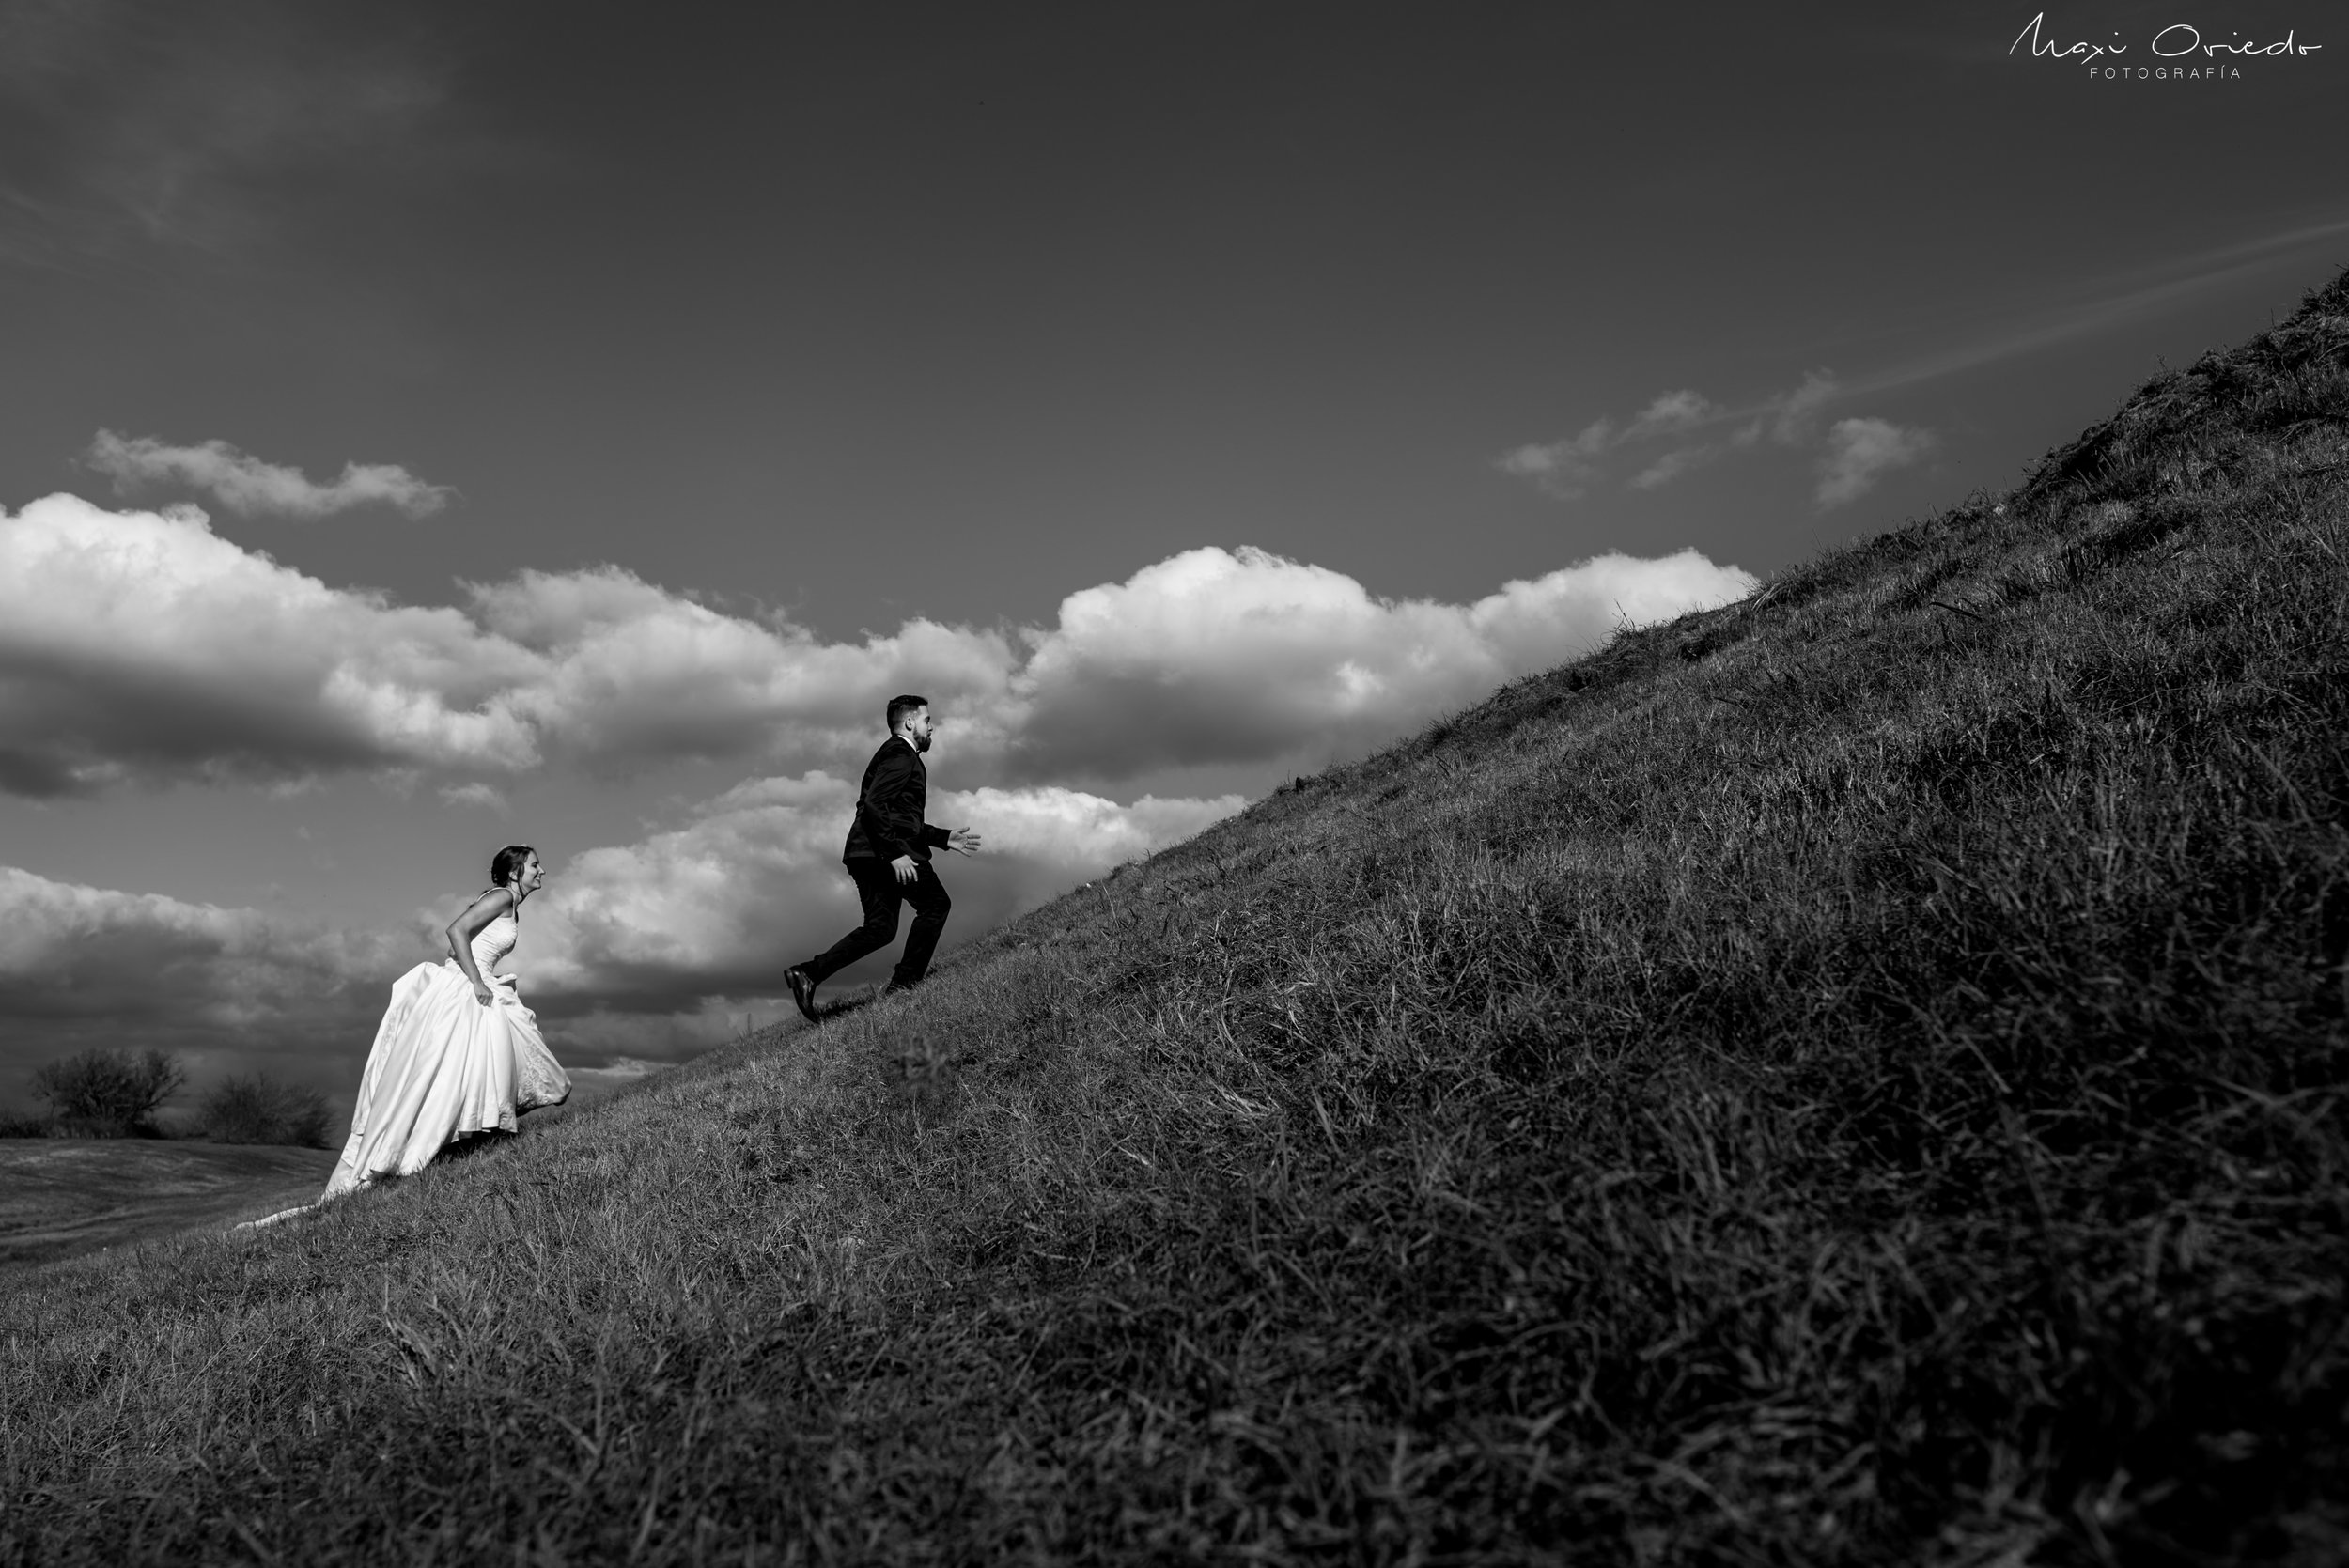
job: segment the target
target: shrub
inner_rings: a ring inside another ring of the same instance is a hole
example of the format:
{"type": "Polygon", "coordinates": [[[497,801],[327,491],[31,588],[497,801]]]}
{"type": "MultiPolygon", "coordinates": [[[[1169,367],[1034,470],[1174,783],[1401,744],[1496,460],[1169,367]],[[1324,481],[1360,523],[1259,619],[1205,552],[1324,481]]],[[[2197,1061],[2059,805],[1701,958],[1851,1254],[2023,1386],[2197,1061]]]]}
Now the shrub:
{"type": "Polygon", "coordinates": [[[0,1110],[0,1138],[35,1138],[51,1136],[55,1129],[53,1117],[9,1109],[0,1110]]]}
{"type": "Polygon", "coordinates": [[[215,1141],[226,1143],[326,1146],[331,1116],[324,1096],[317,1090],[292,1086],[257,1073],[226,1077],[204,1095],[199,1119],[204,1133],[215,1141]]]}
{"type": "Polygon", "coordinates": [[[163,1136],[154,1124],[154,1112],[184,1081],[184,1073],[177,1060],[155,1048],[136,1053],[93,1048],[52,1062],[31,1075],[33,1093],[49,1102],[57,1124],[69,1134],[95,1137],[163,1136]]]}

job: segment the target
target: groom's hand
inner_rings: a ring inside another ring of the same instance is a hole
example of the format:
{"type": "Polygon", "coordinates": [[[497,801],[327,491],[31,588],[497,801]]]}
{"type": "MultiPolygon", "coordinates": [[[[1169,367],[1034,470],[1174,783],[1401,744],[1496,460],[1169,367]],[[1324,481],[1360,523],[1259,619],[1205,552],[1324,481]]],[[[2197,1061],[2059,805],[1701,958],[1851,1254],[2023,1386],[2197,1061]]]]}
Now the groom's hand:
{"type": "Polygon", "coordinates": [[[890,866],[900,883],[909,884],[917,880],[919,867],[910,856],[900,856],[891,862],[890,866]]]}
{"type": "Polygon", "coordinates": [[[981,848],[981,836],[966,828],[959,828],[949,831],[947,847],[951,850],[967,854],[976,854],[981,848]]]}

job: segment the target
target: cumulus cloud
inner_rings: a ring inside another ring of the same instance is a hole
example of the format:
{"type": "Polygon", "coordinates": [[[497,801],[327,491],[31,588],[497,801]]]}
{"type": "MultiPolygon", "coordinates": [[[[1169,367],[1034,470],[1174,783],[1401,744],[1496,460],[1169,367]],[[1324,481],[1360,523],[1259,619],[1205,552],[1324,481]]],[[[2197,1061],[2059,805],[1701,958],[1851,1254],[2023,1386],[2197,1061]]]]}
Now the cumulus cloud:
{"type": "Polygon", "coordinates": [[[321,772],[405,765],[512,770],[540,760],[534,726],[514,713],[506,694],[544,675],[540,656],[484,631],[459,610],[396,607],[376,595],[336,589],[217,537],[198,510],[111,513],[70,495],[54,495],[0,519],[0,788],[33,797],[85,793],[115,784],[194,778],[282,781],[321,772]]]}
{"type": "Polygon", "coordinates": [[[1754,580],[1691,552],[1647,562],[1613,554],[1505,587],[1472,605],[1378,599],[1346,574],[1248,550],[1197,549],[1066,598],[1052,627],[988,631],[914,619],[892,633],[833,644],[786,622],[731,615],[610,567],[467,585],[463,607],[399,607],[380,595],[335,588],[217,537],[196,509],[114,513],[60,494],[0,518],[0,790],[46,797],[191,780],[294,786],[331,773],[444,774],[451,803],[493,805],[490,781],[558,760],[601,769],[656,767],[684,757],[844,768],[862,766],[888,694],[921,690],[947,720],[946,742],[970,783],[1117,784],[1159,768],[1325,761],[1387,739],[1502,682],[1595,647],[1623,618],[1650,621],[1742,596],[1754,580]]]}
{"type": "Polygon", "coordinates": [[[298,469],[264,461],[216,439],[194,445],[172,445],[149,437],[127,438],[110,430],[101,430],[84,458],[89,467],[111,477],[121,494],[156,485],[175,484],[203,491],[238,515],[317,519],[369,504],[381,504],[417,518],[442,509],[454,492],[447,487],[426,483],[400,465],[348,463],[331,484],[316,483],[298,469]]]}
{"type": "Polygon", "coordinates": [[[1006,636],[915,619],[891,636],[869,636],[858,644],[828,644],[789,624],[768,625],[714,611],[614,567],[562,574],[524,571],[505,583],[467,585],[473,612],[484,629],[542,659],[542,674],[509,696],[513,711],[572,754],[599,758],[742,755],[774,747],[805,756],[832,758],[870,745],[887,698],[900,691],[919,691],[954,720],[958,751],[998,751],[1004,742],[1001,699],[1018,658],[1006,636]]]}
{"type": "Polygon", "coordinates": [[[1849,503],[1871,489],[1883,474],[1919,460],[1932,451],[1937,440],[1930,429],[1905,427],[1878,417],[1841,419],[1828,429],[1825,451],[1819,462],[1816,501],[1824,509],[1849,503]]]}
{"type": "Polygon", "coordinates": [[[1743,597],[1756,581],[1735,567],[1718,567],[1693,551],[1648,562],[1614,553],[1505,587],[1470,605],[1377,598],[1348,575],[1255,551],[1206,547],[1144,568],[1122,583],[1086,589],[1063,600],[1056,628],[1039,638],[1014,689],[1021,701],[1016,764],[1026,776],[1117,778],[1162,766],[1277,758],[1315,762],[1359,752],[1480,698],[1504,680],[1556,664],[1599,645],[1626,620],[1639,624],[1743,597]]]}
{"type": "Polygon", "coordinates": [[[1236,794],[1202,799],[1163,799],[1146,795],[1129,804],[1059,786],[1011,789],[989,787],[941,794],[940,818],[983,830],[986,860],[968,862],[973,869],[984,863],[998,892],[1011,898],[1014,913],[1034,908],[1112,867],[1188,839],[1244,808],[1246,799],[1236,794]]]}
{"type": "MultiPolygon", "coordinates": [[[[1469,604],[1382,599],[1344,573],[1252,550],[1196,549],[1066,598],[1052,625],[1001,633],[911,621],[893,635],[830,644],[791,624],[726,614],[612,567],[468,585],[463,607],[411,608],[325,584],[216,537],[196,510],[115,513],[60,495],[0,518],[0,785],[40,796],[133,783],[243,779],[280,788],[336,772],[369,771],[435,787],[450,807],[505,809],[495,779],[556,759],[625,766],[682,754],[798,753],[797,770],[758,775],[639,838],[571,857],[527,910],[515,967],[566,1057],[689,1052],[783,1007],[780,973],[855,924],[858,901],[838,862],[857,777],[892,690],[925,690],[949,717],[930,819],[980,830],[988,853],[947,862],[957,907],[950,945],[1240,809],[1228,784],[1117,798],[1157,771],[1239,764],[1265,779],[1361,752],[1602,642],[1614,629],[1742,596],[1754,579],[1691,551],[1657,561],[1609,555],[1504,586],[1469,604]]],[[[408,930],[373,936],[320,932],[292,918],[55,883],[13,871],[0,884],[0,1034],[47,1050],[123,1037],[264,1053],[304,1041],[320,1085],[348,1094],[388,986],[411,962],[435,955],[452,906],[420,912],[408,930]]]]}
{"type": "MultiPolygon", "coordinates": [[[[800,776],[752,779],[686,812],[680,824],[557,862],[546,889],[525,906],[511,965],[560,1058],[579,1063],[622,1052],[676,1060],[739,1032],[747,1015],[773,1022],[789,1005],[782,970],[829,946],[862,918],[853,886],[839,863],[855,785],[818,769],[800,776]]],[[[180,1051],[216,1072],[259,1066],[318,1086],[348,1103],[392,983],[414,964],[443,955],[443,927],[472,890],[457,890],[396,931],[341,931],[288,915],[60,882],[0,866],[0,1072],[21,1072],[74,1048],[137,1041],[180,1051]]],[[[944,952],[1123,862],[1186,838],[1241,809],[1242,797],[1118,802],[1068,788],[986,788],[933,794],[930,818],[982,831],[984,854],[941,857],[955,901],[944,952]]],[[[847,986],[883,972],[894,955],[881,955],[841,977],[847,986]]]]}
{"type": "Polygon", "coordinates": [[[379,946],[279,921],[257,911],[54,881],[19,868],[0,867],[0,998],[12,1015],[118,1017],[127,1006],[186,1012],[227,1027],[253,1021],[259,998],[335,987],[380,958],[379,946]],[[161,976],[177,983],[163,990],[126,984],[136,976],[161,976]]]}
{"type": "Polygon", "coordinates": [[[350,933],[265,912],[54,881],[21,869],[0,866],[0,1067],[23,1069],[71,1048],[122,1044],[126,1036],[171,1048],[267,1061],[274,1069],[326,1083],[342,1074],[340,1065],[311,1073],[317,1049],[340,1050],[354,1075],[393,978],[429,953],[405,933],[350,933]]]}
{"type": "MultiPolygon", "coordinates": [[[[835,942],[862,918],[857,895],[839,862],[856,788],[850,780],[814,769],[802,775],[753,779],[693,809],[683,823],[623,846],[591,849],[563,863],[524,913],[524,947],[515,956],[532,1002],[561,1020],[560,1038],[595,1039],[597,1013],[667,1016],[679,1044],[707,1043],[708,1031],[736,1013],[784,1005],[783,970],[835,942]]],[[[978,828],[987,846],[978,857],[939,856],[955,900],[947,947],[979,934],[1116,864],[1188,837],[1242,808],[1242,798],[1116,801],[1061,787],[1009,789],[933,792],[928,815],[934,823],[978,828]]]]}

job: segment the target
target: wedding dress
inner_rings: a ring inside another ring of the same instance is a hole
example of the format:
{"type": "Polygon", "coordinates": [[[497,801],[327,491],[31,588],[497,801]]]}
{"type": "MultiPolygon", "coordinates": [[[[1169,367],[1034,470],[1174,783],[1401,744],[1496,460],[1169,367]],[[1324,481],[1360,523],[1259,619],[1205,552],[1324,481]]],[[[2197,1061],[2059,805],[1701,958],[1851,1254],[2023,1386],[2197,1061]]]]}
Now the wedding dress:
{"type": "Polygon", "coordinates": [[[569,1094],[569,1080],[544,1042],[534,1014],[518,999],[514,975],[493,972],[517,944],[518,922],[509,912],[490,920],[471,939],[475,967],[494,995],[489,1005],[480,1003],[465,972],[454,960],[418,965],[397,982],[363,1074],[349,1140],[320,1198],[334,1197],[388,1174],[412,1175],[454,1141],[494,1130],[514,1131],[518,1111],[561,1103],[569,1094]]]}

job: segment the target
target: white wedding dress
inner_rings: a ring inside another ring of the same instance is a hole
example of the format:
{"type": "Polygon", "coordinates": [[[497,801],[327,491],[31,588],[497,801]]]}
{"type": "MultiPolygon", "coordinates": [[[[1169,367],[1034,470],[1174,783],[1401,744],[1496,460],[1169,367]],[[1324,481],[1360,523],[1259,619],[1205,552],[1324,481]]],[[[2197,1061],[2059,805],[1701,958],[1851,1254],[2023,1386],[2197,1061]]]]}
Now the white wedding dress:
{"type": "Polygon", "coordinates": [[[485,924],[470,943],[477,970],[494,995],[485,1007],[455,959],[416,966],[396,983],[363,1075],[349,1140],[320,1200],[360,1188],[385,1174],[413,1174],[451,1143],[494,1130],[514,1131],[519,1111],[562,1103],[569,1094],[570,1082],[542,1038],[535,1016],[517,997],[514,975],[494,972],[517,943],[518,923],[510,912],[485,924]]]}

